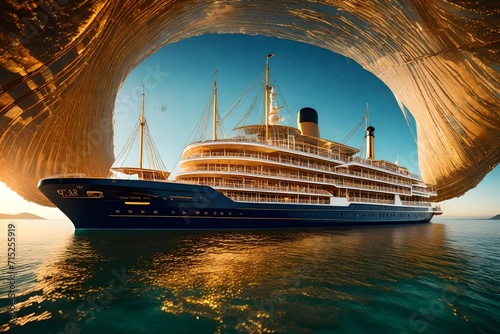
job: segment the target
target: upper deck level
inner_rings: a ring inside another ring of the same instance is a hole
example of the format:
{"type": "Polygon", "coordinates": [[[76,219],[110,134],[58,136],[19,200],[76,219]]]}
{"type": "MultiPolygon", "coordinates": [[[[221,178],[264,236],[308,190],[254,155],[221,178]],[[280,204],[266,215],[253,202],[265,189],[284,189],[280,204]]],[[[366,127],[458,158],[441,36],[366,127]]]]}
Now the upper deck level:
{"type": "Polygon", "coordinates": [[[325,139],[302,135],[298,129],[291,127],[274,125],[270,127],[271,135],[267,141],[263,133],[265,125],[255,125],[239,128],[240,133],[233,137],[225,139],[210,140],[194,142],[185,147],[183,154],[183,162],[198,158],[240,158],[245,159],[252,158],[262,160],[277,160],[270,154],[276,152],[294,156],[299,156],[316,159],[329,164],[329,169],[336,168],[341,171],[342,166],[351,172],[355,172],[357,168],[362,168],[390,174],[409,179],[413,182],[423,183],[421,177],[411,173],[405,168],[387,161],[366,159],[354,155],[360,153],[358,149],[339,143],[325,139]],[[264,153],[260,154],[248,153],[249,150],[264,153]]]}

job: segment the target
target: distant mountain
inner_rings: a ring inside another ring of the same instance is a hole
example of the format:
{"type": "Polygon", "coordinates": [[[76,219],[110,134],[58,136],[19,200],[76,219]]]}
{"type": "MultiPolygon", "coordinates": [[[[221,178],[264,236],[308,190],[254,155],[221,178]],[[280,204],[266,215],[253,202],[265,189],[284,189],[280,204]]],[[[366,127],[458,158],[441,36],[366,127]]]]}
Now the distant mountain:
{"type": "Polygon", "coordinates": [[[23,212],[24,213],[16,214],[1,214],[0,212],[0,219],[28,219],[45,220],[45,218],[29,213],[23,212]]]}
{"type": "Polygon", "coordinates": [[[494,220],[500,220],[500,214],[497,214],[497,215],[489,219],[494,220]]]}

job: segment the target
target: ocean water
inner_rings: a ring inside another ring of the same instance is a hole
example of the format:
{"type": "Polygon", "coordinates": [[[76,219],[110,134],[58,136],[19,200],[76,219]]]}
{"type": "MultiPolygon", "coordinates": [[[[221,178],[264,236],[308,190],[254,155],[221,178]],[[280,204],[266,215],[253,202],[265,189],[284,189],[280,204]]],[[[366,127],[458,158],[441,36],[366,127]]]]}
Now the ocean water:
{"type": "Polygon", "coordinates": [[[500,221],[463,219],[434,219],[433,224],[301,230],[233,231],[107,231],[75,232],[69,221],[0,221],[1,264],[0,301],[0,332],[17,333],[328,333],[500,333],[500,221]],[[9,242],[9,230],[16,240],[9,242]]]}

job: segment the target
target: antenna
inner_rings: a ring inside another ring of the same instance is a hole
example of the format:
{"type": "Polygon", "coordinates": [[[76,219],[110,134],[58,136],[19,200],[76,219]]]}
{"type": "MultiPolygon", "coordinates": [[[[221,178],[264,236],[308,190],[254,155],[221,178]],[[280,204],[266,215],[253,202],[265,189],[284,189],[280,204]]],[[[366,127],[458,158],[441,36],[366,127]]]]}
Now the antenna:
{"type": "Polygon", "coordinates": [[[217,70],[214,70],[214,75],[213,94],[213,139],[214,141],[217,140],[217,85],[216,80],[217,70]]]}
{"type": "Polygon", "coordinates": [[[269,92],[270,88],[269,83],[269,59],[273,57],[275,55],[273,54],[268,54],[266,57],[266,66],[265,70],[266,74],[266,78],[265,97],[265,124],[266,134],[265,132],[266,137],[266,141],[270,140],[269,139],[269,123],[268,119],[269,115],[269,92]]]}
{"type": "Polygon", "coordinates": [[[365,130],[368,127],[369,123],[369,112],[368,103],[366,103],[365,119],[365,130]]]}
{"type": "Polygon", "coordinates": [[[143,157],[144,137],[144,127],[145,123],[144,108],[144,95],[145,97],[144,88],[144,84],[142,87],[142,100],[140,116],[140,153],[139,168],[143,168],[143,157]]]}

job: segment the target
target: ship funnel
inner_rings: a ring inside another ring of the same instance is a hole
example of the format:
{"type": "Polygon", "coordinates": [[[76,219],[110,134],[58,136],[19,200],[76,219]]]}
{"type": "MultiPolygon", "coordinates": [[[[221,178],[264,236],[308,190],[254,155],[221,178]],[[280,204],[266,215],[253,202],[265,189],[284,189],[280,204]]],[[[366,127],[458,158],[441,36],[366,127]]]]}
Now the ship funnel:
{"type": "Polygon", "coordinates": [[[365,134],[366,142],[366,159],[374,160],[375,156],[374,155],[374,134],[375,128],[369,125],[366,129],[366,136],[365,134]]]}
{"type": "Polygon", "coordinates": [[[312,108],[306,107],[299,110],[298,116],[298,127],[302,134],[305,135],[320,138],[320,135],[318,123],[318,114],[316,110],[312,108]]]}

